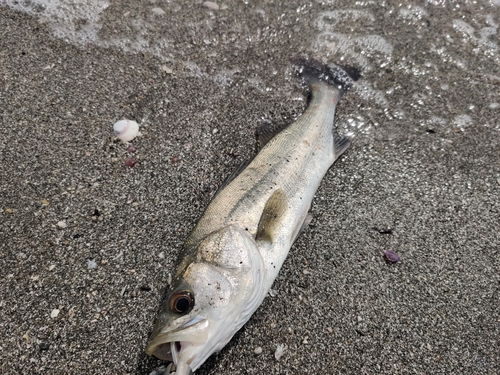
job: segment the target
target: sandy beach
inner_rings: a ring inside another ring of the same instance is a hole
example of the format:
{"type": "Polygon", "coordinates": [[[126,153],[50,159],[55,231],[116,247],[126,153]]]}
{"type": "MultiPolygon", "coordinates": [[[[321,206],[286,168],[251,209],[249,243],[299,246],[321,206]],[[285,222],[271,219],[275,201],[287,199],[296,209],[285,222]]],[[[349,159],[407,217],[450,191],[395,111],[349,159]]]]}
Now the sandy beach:
{"type": "Polygon", "coordinates": [[[336,117],[338,132],[354,134],[353,145],[327,173],[312,205],[312,223],[295,243],[269,295],[253,317],[222,351],[212,356],[195,374],[499,374],[500,366],[500,3],[496,0],[477,3],[449,1],[358,2],[346,1],[227,1],[216,6],[198,1],[81,1],[76,11],[63,6],[53,9],[36,0],[21,6],[0,0],[0,338],[0,374],[163,374],[166,364],[148,356],[143,351],[183,242],[222,181],[244,160],[256,153],[255,129],[264,122],[279,125],[292,122],[307,106],[307,95],[293,72],[289,58],[299,54],[358,67],[363,76],[339,104],[336,117]],[[125,117],[139,122],[141,135],[130,142],[137,150],[133,152],[113,135],[113,123],[125,117]],[[402,258],[396,265],[387,263],[383,253],[390,248],[402,258]],[[274,357],[278,345],[285,349],[279,361],[274,357]],[[127,157],[136,161],[133,167],[124,166],[127,157]]]}

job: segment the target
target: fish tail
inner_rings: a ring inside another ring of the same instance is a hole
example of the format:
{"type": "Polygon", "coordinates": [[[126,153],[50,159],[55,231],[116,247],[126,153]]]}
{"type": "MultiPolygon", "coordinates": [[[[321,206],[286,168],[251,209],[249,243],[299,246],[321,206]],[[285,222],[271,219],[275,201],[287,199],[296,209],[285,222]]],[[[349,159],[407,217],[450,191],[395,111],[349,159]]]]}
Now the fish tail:
{"type": "Polygon", "coordinates": [[[302,57],[298,57],[291,60],[294,67],[297,73],[309,87],[320,80],[339,89],[341,96],[352,87],[357,80],[361,77],[360,71],[356,68],[348,66],[325,64],[313,59],[302,57]]]}

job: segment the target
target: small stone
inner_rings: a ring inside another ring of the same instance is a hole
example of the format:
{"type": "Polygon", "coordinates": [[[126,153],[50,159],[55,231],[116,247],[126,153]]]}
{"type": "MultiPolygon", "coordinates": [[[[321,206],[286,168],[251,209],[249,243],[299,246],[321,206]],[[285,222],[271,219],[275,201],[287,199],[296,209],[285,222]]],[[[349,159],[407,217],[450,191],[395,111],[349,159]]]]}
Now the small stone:
{"type": "Polygon", "coordinates": [[[279,359],[283,356],[284,350],[284,345],[282,344],[278,344],[275,353],[275,359],[277,360],[281,360],[279,359]]]}
{"type": "Polygon", "coordinates": [[[41,202],[43,206],[47,206],[51,204],[50,203],[48,200],[44,199],[42,199],[41,202]]]}
{"type": "Polygon", "coordinates": [[[51,271],[57,266],[53,265],[51,265],[48,267],[49,271],[51,271]]]}
{"type": "Polygon", "coordinates": [[[391,250],[386,250],[384,254],[387,261],[391,263],[396,263],[400,261],[401,260],[399,255],[395,252],[391,250]]]}
{"type": "Polygon", "coordinates": [[[130,145],[127,149],[127,151],[131,153],[135,153],[137,151],[137,147],[136,147],[132,145],[130,145]]]}
{"type": "Polygon", "coordinates": [[[51,318],[55,318],[59,315],[60,311],[59,309],[53,309],[50,315],[51,318]]]}
{"type": "Polygon", "coordinates": [[[213,10],[219,10],[220,8],[220,7],[217,3],[209,1],[204,1],[202,5],[207,8],[213,10]]]}
{"type": "Polygon", "coordinates": [[[97,263],[93,260],[88,260],[87,263],[88,269],[93,269],[97,267],[97,263]]]}
{"type": "Polygon", "coordinates": [[[41,342],[39,345],[39,347],[40,351],[44,351],[49,350],[50,346],[48,343],[41,342]]]}
{"type": "Polygon", "coordinates": [[[136,161],[134,159],[130,158],[126,158],[124,162],[124,164],[126,167],[130,167],[131,168],[135,166],[136,165],[136,161]]]}
{"type": "Polygon", "coordinates": [[[259,354],[261,354],[263,350],[262,347],[258,346],[260,347],[256,347],[254,350],[254,353],[258,355],[259,354]]]}
{"type": "Polygon", "coordinates": [[[154,7],[156,8],[152,8],[151,10],[154,14],[159,15],[163,15],[167,13],[163,10],[163,9],[159,7],[154,7]]]}
{"type": "Polygon", "coordinates": [[[11,214],[14,212],[13,209],[9,208],[5,208],[5,212],[11,214]]]}
{"type": "Polygon", "coordinates": [[[63,229],[67,227],[67,223],[64,221],[59,221],[57,224],[58,227],[63,228],[63,229]]]}
{"type": "Polygon", "coordinates": [[[167,74],[172,74],[173,72],[173,70],[165,65],[164,65],[162,66],[161,66],[160,70],[166,73],[167,74]]]}
{"type": "Polygon", "coordinates": [[[269,296],[273,298],[277,296],[278,294],[277,290],[271,289],[270,289],[268,293],[269,293],[269,296]]]}

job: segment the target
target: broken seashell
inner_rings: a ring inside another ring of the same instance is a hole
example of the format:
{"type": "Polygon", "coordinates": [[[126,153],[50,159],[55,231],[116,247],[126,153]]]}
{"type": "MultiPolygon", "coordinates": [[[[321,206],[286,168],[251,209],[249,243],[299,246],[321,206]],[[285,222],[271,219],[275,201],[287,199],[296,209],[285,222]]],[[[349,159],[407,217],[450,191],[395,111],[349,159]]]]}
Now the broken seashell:
{"type": "Polygon", "coordinates": [[[113,125],[113,128],[115,136],[124,142],[127,142],[132,140],[138,135],[139,131],[139,127],[138,123],[132,120],[120,120],[113,125]]]}

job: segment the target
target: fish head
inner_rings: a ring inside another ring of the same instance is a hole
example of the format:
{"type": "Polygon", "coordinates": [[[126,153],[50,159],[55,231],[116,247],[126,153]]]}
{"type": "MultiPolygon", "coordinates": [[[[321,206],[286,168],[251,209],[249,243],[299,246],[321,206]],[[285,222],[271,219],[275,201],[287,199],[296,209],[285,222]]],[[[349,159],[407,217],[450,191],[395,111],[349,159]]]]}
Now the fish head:
{"type": "Polygon", "coordinates": [[[160,359],[173,361],[176,367],[176,374],[188,374],[198,368],[213,353],[221,349],[250,317],[260,304],[265,294],[263,286],[264,270],[262,258],[253,237],[247,232],[235,226],[227,226],[207,236],[182,262],[176,275],[173,285],[164,302],[146,348],[146,353],[160,359]]]}

